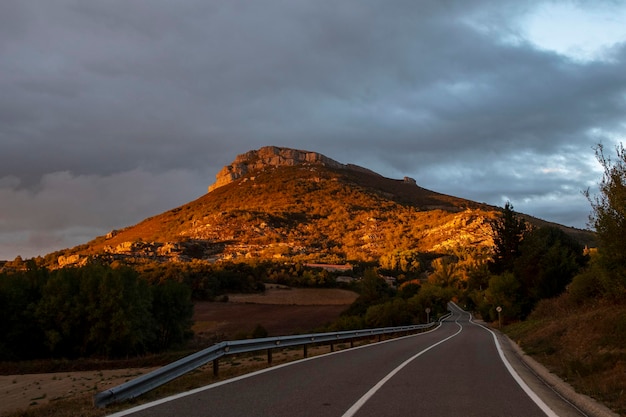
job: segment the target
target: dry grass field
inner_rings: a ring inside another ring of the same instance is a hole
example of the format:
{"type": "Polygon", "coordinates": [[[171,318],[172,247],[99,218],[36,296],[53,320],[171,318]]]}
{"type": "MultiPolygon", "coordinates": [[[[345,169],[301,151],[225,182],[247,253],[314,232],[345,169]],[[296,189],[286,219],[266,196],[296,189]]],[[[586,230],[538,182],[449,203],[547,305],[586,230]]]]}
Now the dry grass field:
{"type": "Polygon", "coordinates": [[[558,298],[542,301],[528,320],[508,327],[506,331],[526,352],[570,384],[579,392],[587,395],[603,403],[621,415],[626,417],[626,304],[599,300],[584,306],[575,306],[565,295],[558,298]]]}

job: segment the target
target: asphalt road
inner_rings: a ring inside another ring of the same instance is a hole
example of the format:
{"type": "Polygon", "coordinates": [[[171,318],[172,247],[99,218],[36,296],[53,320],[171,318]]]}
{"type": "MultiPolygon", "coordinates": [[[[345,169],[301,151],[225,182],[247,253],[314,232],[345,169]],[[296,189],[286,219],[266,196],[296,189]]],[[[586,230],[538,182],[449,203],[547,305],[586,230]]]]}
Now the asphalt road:
{"type": "Polygon", "coordinates": [[[453,306],[453,314],[436,329],[429,332],[303,360],[208,386],[191,392],[115,414],[114,416],[152,417],[167,416],[269,416],[341,416],[375,417],[390,416],[503,416],[512,417],[555,416],[568,417],[582,414],[536,382],[525,383],[513,368],[517,366],[504,359],[493,332],[471,321],[469,314],[453,306]],[[532,391],[529,384],[541,397],[532,391]]]}

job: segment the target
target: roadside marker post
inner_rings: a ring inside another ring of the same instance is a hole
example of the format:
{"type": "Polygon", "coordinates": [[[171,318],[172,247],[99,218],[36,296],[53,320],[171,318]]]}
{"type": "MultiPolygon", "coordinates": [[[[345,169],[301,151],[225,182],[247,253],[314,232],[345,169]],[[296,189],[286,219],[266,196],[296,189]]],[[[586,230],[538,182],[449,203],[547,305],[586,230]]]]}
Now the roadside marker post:
{"type": "Polygon", "coordinates": [[[496,309],[496,310],[498,313],[499,325],[499,329],[503,328],[502,327],[502,322],[501,317],[502,307],[500,306],[499,305],[496,309]]]}

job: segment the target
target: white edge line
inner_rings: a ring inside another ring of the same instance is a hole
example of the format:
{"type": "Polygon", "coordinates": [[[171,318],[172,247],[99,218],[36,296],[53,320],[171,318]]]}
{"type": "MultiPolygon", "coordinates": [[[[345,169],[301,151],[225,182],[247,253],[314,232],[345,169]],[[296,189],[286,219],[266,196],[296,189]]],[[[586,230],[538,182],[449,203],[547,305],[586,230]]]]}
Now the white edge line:
{"type": "Polygon", "coordinates": [[[171,401],[224,385],[230,383],[282,368],[311,360],[313,360],[332,355],[337,354],[345,353],[359,349],[366,348],[403,339],[423,335],[435,331],[441,326],[441,321],[437,326],[425,332],[405,336],[350,348],[319,355],[281,364],[228,379],[181,393],[172,395],[155,401],[139,405],[135,407],[108,415],[105,417],[122,417],[171,401]]]}
{"type": "Polygon", "coordinates": [[[384,377],[346,411],[341,417],[353,417],[359,409],[389,380],[413,360],[430,350],[456,336],[462,331],[463,327],[457,322],[456,323],[459,327],[458,331],[452,335],[438,342],[419,352],[405,361],[384,377]]]}
{"type": "Polygon", "coordinates": [[[473,317],[470,312],[470,322],[475,325],[479,326],[490,332],[492,334],[497,350],[502,361],[511,375],[523,390],[548,417],[560,417],[524,382],[524,381],[515,370],[505,356],[500,343],[495,332],[479,323],[473,322],[473,317]]]}

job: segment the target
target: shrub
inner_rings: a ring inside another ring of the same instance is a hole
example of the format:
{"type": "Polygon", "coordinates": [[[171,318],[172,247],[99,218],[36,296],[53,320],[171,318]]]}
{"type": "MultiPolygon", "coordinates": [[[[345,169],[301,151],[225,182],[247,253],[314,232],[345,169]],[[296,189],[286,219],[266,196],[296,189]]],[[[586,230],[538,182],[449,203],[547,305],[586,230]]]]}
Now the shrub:
{"type": "Polygon", "coordinates": [[[263,338],[268,337],[268,331],[261,325],[259,324],[258,323],[252,333],[252,338],[263,338]]]}

